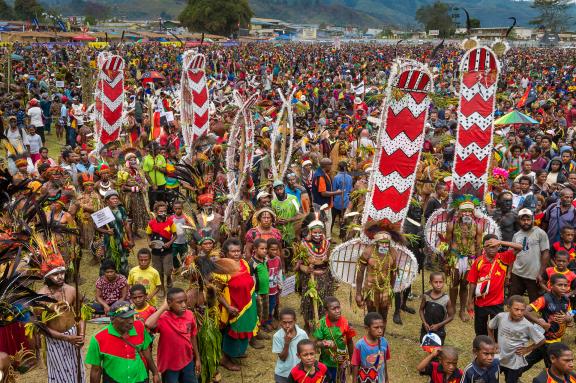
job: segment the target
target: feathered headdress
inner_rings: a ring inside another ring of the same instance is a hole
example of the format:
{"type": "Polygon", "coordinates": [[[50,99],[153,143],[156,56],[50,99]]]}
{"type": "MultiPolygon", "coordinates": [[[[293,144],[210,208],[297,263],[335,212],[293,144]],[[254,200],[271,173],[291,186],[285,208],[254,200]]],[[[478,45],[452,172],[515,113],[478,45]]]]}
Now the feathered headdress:
{"type": "Polygon", "coordinates": [[[377,221],[371,220],[365,224],[364,229],[364,233],[371,241],[381,236],[379,234],[384,232],[388,234],[393,241],[399,244],[405,244],[405,239],[402,235],[400,231],[401,229],[400,224],[392,224],[386,220],[381,220],[377,221]]]}
{"type": "Polygon", "coordinates": [[[468,194],[463,194],[465,195],[460,195],[454,198],[451,204],[451,207],[458,210],[468,210],[468,209],[472,210],[480,206],[481,203],[479,199],[472,195],[468,194]]]}

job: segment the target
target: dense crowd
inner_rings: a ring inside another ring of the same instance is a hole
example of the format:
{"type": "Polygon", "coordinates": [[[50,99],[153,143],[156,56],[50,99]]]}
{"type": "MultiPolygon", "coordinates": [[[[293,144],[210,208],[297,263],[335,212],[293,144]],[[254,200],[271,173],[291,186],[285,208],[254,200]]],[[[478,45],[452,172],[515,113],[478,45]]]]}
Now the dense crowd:
{"type": "Polygon", "coordinates": [[[456,144],[461,49],[452,46],[433,51],[431,46],[345,44],[340,48],[318,44],[250,44],[232,48],[203,46],[211,102],[210,133],[195,142],[191,157],[182,162],[185,149],[179,119],[182,48],[151,44],[111,46],[110,50],[125,59],[125,122],[118,140],[95,150],[93,110],[97,50],[82,46],[12,46],[10,51],[23,58],[2,74],[0,103],[3,181],[7,191],[1,220],[4,280],[15,273],[40,276],[35,290],[52,302],[1,321],[0,352],[22,371],[32,363],[13,356],[26,350],[39,350],[41,338],[45,340],[48,382],[208,382],[221,380],[218,367],[239,372],[238,359],[248,357],[248,346],[259,349],[270,343],[277,358],[274,382],[389,382],[388,363],[395,358],[385,337],[388,307],[393,306],[392,321],[402,325],[402,311],[421,316],[421,339],[439,339],[438,346],[415,368],[433,382],[497,382],[501,373],[511,383],[543,359],[545,369],[533,382],[575,382],[572,353],[562,340],[573,321],[572,307],[576,302],[576,155],[576,51],[543,48],[513,49],[501,58],[502,67],[494,116],[500,117],[516,109],[536,121],[496,126],[488,190],[481,207],[498,225],[502,235],[482,235],[462,207],[450,232],[448,248],[442,255],[425,247],[423,227],[436,210],[447,208],[456,144]],[[407,306],[410,290],[393,293],[395,262],[378,256],[390,253],[395,238],[359,226],[378,137],[384,90],[396,57],[427,62],[435,78],[422,157],[408,217],[420,239],[410,245],[422,273],[429,272],[430,290],[423,292],[418,311],[407,306]],[[232,95],[234,90],[245,96],[260,91],[260,96],[252,110],[256,142],[251,170],[230,215],[226,210],[229,194],[225,156],[236,114],[232,95]],[[340,285],[329,265],[334,245],[358,236],[364,230],[373,241],[357,259],[362,278],[358,279],[355,302],[366,310],[363,329],[351,327],[335,294],[340,285]],[[473,361],[462,371],[448,326],[457,317],[464,322],[474,317],[473,361]],[[289,134],[286,124],[277,125],[284,95],[297,86],[290,102],[294,111],[293,153],[282,159],[289,134]],[[88,271],[79,269],[78,257],[88,257],[98,277],[94,286],[73,287],[88,271]],[[295,275],[300,312],[284,305],[283,286],[295,275]],[[112,215],[105,225],[97,225],[92,215],[108,207],[112,215]],[[290,164],[282,178],[274,179],[274,161],[290,164]],[[85,331],[88,320],[106,325],[90,338],[85,331]],[[365,295],[362,286],[378,286],[379,297],[365,295]],[[31,246],[23,246],[14,235],[22,230],[31,246]],[[465,254],[470,262],[454,272],[454,267],[465,254]],[[37,331],[29,331],[25,323],[33,323],[37,331]]]}

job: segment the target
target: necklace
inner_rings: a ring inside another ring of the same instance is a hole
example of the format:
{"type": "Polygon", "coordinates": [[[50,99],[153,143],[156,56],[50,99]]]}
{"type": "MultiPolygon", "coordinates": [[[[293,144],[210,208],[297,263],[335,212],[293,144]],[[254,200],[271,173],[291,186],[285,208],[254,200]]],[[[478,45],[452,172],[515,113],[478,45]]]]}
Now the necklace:
{"type": "Polygon", "coordinates": [[[110,190],[111,186],[111,182],[108,180],[105,184],[102,180],[101,183],[99,185],[99,193],[103,196],[105,195],[108,190],[110,190]]]}

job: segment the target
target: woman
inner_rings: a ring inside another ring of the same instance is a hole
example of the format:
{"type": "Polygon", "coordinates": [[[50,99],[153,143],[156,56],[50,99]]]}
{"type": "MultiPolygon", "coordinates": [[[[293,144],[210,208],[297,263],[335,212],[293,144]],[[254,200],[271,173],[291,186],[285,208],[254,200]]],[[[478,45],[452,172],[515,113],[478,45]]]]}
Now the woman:
{"type": "Polygon", "coordinates": [[[275,213],[269,208],[266,207],[259,210],[254,213],[254,217],[257,223],[255,227],[251,228],[246,234],[244,252],[245,259],[249,260],[252,255],[253,243],[256,239],[261,238],[267,240],[271,238],[282,240],[282,236],[279,230],[273,227],[273,224],[276,218],[275,213]]]}
{"type": "Polygon", "coordinates": [[[325,226],[323,222],[319,220],[314,220],[307,225],[308,233],[307,238],[303,239],[300,249],[295,256],[295,271],[299,273],[299,285],[302,292],[301,297],[301,309],[305,324],[305,331],[311,331],[314,321],[319,320],[324,311],[323,303],[326,297],[333,295],[335,290],[335,281],[333,277],[329,266],[330,248],[330,241],[326,238],[325,231],[325,226]],[[312,294],[304,294],[316,288],[319,298],[318,302],[312,299],[312,294]]]}
{"type": "Polygon", "coordinates": [[[99,178],[95,185],[95,190],[104,198],[107,192],[114,189],[114,186],[110,179],[111,175],[111,168],[105,163],[101,163],[97,169],[96,173],[99,178]]]}
{"type": "MultiPolygon", "coordinates": [[[[54,226],[60,226],[69,229],[75,229],[76,225],[75,221],[71,214],[66,211],[65,208],[69,203],[69,199],[68,195],[64,194],[52,202],[50,208],[46,213],[46,218],[49,225],[54,226]]],[[[69,266],[71,259],[75,255],[76,235],[58,230],[54,235],[62,256],[67,266],[69,266]]]]}
{"type": "Polygon", "coordinates": [[[93,176],[88,173],[82,173],[81,178],[81,191],[76,200],[74,207],[76,220],[80,233],[80,244],[83,250],[88,250],[94,241],[96,232],[96,228],[94,222],[91,217],[91,214],[101,209],[102,207],[101,197],[94,191],[94,183],[93,176]]]}
{"type": "Polygon", "coordinates": [[[233,362],[232,358],[239,358],[245,355],[248,345],[258,327],[258,319],[256,303],[256,296],[254,292],[255,285],[247,262],[241,258],[241,241],[235,237],[225,240],[222,249],[223,256],[237,262],[239,266],[239,271],[232,275],[222,274],[214,274],[214,280],[223,287],[222,294],[218,297],[221,307],[221,322],[224,326],[222,348],[223,354],[221,365],[230,371],[239,371],[240,367],[233,362]]]}
{"type": "MultiPolygon", "coordinates": [[[[124,276],[128,276],[128,262],[127,260],[130,250],[134,245],[129,220],[125,210],[120,204],[120,200],[118,194],[115,190],[109,190],[104,197],[105,204],[112,210],[115,220],[97,229],[99,232],[103,233],[105,253],[104,258],[113,260],[118,271],[124,276]]],[[[100,267],[100,275],[103,275],[105,271],[100,267]]]]}
{"type": "Polygon", "coordinates": [[[536,175],[534,184],[532,186],[532,191],[535,196],[541,195],[545,198],[548,198],[550,194],[550,187],[546,182],[548,174],[546,170],[541,169],[536,171],[536,175]]]}
{"type": "Polygon", "coordinates": [[[119,171],[117,177],[118,187],[122,190],[128,215],[133,222],[132,230],[136,235],[139,229],[146,229],[150,217],[146,200],[146,193],[148,185],[142,170],[139,167],[135,153],[130,152],[125,155],[125,167],[119,171]]]}
{"type": "Polygon", "coordinates": [[[565,178],[562,173],[562,162],[559,156],[552,158],[547,167],[548,174],[545,182],[549,185],[560,184],[565,182],[565,178]]]}

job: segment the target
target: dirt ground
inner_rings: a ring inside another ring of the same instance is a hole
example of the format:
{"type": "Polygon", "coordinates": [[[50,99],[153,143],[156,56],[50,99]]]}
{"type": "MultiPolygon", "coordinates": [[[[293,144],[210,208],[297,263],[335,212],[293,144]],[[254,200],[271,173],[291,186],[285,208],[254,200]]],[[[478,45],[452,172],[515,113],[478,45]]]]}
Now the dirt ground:
{"type": "MultiPolygon", "coordinates": [[[[418,314],[410,315],[402,312],[403,326],[392,323],[392,312],[390,312],[385,336],[389,342],[391,350],[391,359],[388,366],[390,377],[390,382],[394,383],[402,381],[421,382],[429,381],[424,377],[419,376],[415,368],[419,361],[427,355],[419,346],[420,321],[418,314]]],[[[263,341],[267,347],[259,351],[249,347],[248,358],[242,360],[242,372],[230,372],[221,368],[223,383],[252,382],[273,382],[274,370],[276,356],[271,353],[271,341],[263,341]]],[[[447,326],[447,336],[446,343],[456,347],[460,352],[459,367],[464,368],[471,360],[471,344],[474,334],[472,322],[464,323],[457,318],[447,326]]],[[[342,284],[336,293],[341,302],[344,315],[358,332],[360,338],[363,334],[363,312],[352,305],[353,301],[350,288],[342,284]]],[[[90,256],[85,256],[82,261],[81,272],[84,282],[80,287],[81,293],[93,300],[95,291],[94,285],[98,275],[98,267],[89,265],[90,256]]],[[[18,382],[37,383],[47,382],[45,367],[38,367],[24,375],[16,377],[18,382]]],[[[299,296],[293,294],[281,300],[284,307],[292,307],[298,311],[300,306],[299,296]]],[[[523,383],[530,382],[543,368],[542,362],[522,377],[523,383]]],[[[47,138],[51,154],[54,158],[59,151],[59,147],[54,141],[54,133],[47,138]]],[[[413,285],[413,293],[418,296],[422,293],[420,274],[413,285]]],[[[574,328],[568,330],[565,340],[570,345],[574,345],[574,328]]],[[[87,329],[87,337],[91,336],[102,327],[90,324],[87,329]]],[[[408,304],[417,310],[420,302],[418,298],[408,304]]],[[[175,286],[186,288],[186,283],[182,280],[177,280],[175,286]]],[[[145,246],[145,241],[141,240],[136,244],[135,250],[145,246]]],[[[135,255],[128,258],[131,266],[136,264],[135,255]]],[[[429,289],[426,272],[425,279],[425,289],[429,289]]]]}

